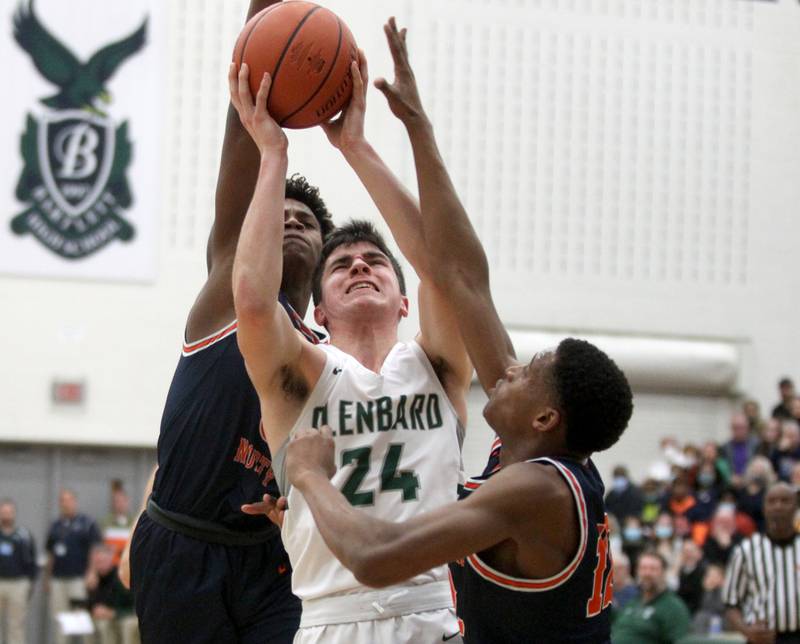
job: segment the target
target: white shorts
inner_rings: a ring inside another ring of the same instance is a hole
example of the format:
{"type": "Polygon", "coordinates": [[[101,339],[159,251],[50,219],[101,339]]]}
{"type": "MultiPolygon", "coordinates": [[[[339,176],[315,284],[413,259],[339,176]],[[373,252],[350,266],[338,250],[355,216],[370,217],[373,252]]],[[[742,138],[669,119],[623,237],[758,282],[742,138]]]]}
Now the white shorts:
{"type": "Polygon", "coordinates": [[[458,621],[453,608],[449,582],[436,582],[416,587],[410,586],[389,588],[381,591],[335,596],[304,602],[300,628],[294,639],[294,644],[438,644],[444,641],[455,643],[460,641],[458,621]]]}
{"type": "Polygon", "coordinates": [[[454,610],[450,609],[437,610],[377,620],[334,624],[312,627],[300,628],[295,635],[294,644],[440,644],[444,641],[454,644],[461,642],[459,628],[454,610]]]}

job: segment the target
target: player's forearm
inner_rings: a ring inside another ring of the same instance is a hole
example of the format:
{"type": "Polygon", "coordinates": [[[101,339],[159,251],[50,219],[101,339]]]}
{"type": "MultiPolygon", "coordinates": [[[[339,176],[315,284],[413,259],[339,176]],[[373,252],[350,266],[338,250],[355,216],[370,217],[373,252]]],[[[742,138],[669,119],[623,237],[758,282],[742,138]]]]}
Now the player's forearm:
{"type": "Polygon", "coordinates": [[[383,160],[368,142],[364,141],[342,151],[345,158],[356,173],[389,227],[394,238],[403,254],[420,276],[426,272],[424,245],[420,208],[416,198],[412,195],[388,167],[383,160]]]}
{"type": "Polygon", "coordinates": [[[430,121],[423,115],[405,121],[414,157],[419,191],[421,215],[426,252],[429,256],[438,258],[431,266],[431,273],[438,283],[452,287],[455,278],[466,283],[471,288],[488,288],[488,263],[482,246],[474,230],[454,187],[437,145],[430,121]]]}
{"type": "MultiPolygon", "coordinates": [[[[231,247],[239,233],[258,174],[259,152],[252,139],[244,128],[238,115],[233,107],[229,106],[226,119],[215,198],[215,223],[210,236],[208,252],[209,270],[217,252],[231,247]]],[[[251,0],[246,19],[247,21],[258,12],[281,0],[251,0]]]]}
{"type": "Polygon", "coordinates": [[[316,525],[326,544],[337,559],[352,572],[361,583],[376,587],[388,585],[412,576],[415,572],[391,575],[390,569],[396,558],[393,552],[393,546],[399,536],[397,524],[381,521],[355,509],[325,475],[321,473],[307,476],[298,488],[303,495],[312,513],[316,525]]]}
{"type": "Polygon", "coordinates": [[[233,277],[234,302],[239,320],[271,315],[277,305],[277,298],[282,278],[282,250],[284,223],[283,219],[285,178],[288,162],[285,149],[266,153],[261,158],[257,183],[239,238],[234,262],[233,277]]]}

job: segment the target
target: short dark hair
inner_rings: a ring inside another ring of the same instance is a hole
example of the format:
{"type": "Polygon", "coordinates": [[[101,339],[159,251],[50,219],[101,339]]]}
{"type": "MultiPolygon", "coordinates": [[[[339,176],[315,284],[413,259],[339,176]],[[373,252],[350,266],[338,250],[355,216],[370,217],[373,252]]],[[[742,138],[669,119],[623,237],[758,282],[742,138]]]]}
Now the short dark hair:
{"type": "Polygon", "coordinates": [[[793,382],[790,378],[786,377],[782,377],[779,382],[779,386],[780,388],[789,387],[793,387],[793,382]]]}
{"type": "Polygon", "coordinates": [[[569,450],[578,454],[586,455],[609,448],[617,441],[627,426],[633,410],[632,393],[628,382],[623,372],[605,353],[589,342],[573,338],[567,338],[558,345],[551,369],[552,380],[560,409],[566,423],[566,443],[569,450]]]}
{"type": "Polygon", "coordinates": [[[312,282],[312,295],[314,304],[318,305],[322,300],[322,291],[321,284],[325,266],[327,260],[334,251],[341,246],[349,246],[361,242],[366,242],[375,246],[388,258],[397,277],[401,294],[406,295],[406,285],[402,270],[397,260],[388,247],[384,239],[371,222],[363,220],[351,220],[342,226],[335,229],[326,240],[322,249],[320,259],[315,271],[312,282]]]}
{"type": "Polygon", "coordinates": [[[317,187],[310,185],[305,177],[297,173],[286,179],[285,190],[285,198],[290,199],[294,199],[306,205],[312,212],[319,223],[323,242],[329,237],[335,227],[333,223],[332,217],[319,193],[319,189],[317,187]]]}
{"type": "Polygon", "coordinates": [[[657,559],[660,563],[663,571],[667,571],[669,565],[665,557],[659,552],[654,549],[646,548],[639,556],[639,560],[645,556],[657,559]]]}

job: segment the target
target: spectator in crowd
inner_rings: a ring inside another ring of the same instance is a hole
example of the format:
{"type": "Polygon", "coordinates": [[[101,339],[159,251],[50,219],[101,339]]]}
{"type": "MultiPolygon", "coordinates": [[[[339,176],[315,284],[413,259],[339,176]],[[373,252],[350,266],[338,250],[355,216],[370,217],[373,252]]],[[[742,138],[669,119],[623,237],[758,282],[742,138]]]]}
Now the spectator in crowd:
{"type": "Polygon", "coordinates": [[[700,464],[707,463],[712,463],[716,474],[716,479],[722,487],[729,485],[731,474],[730,466],[726,459],[720,455],[718,445],[712,441],[708,441],[702,445],[700,460],[700,464]]]}
{"type": "Polygon", "coordinates": [[[120,480],[116,479],[111,482],[111,492],[110,513],[102,520],[101,525],[104,543],[111,547],[114,555],[114,565],[118,566],[121,554],[125,547],[129,534],[133,527],[133,521],[130,511],[130,499],[120,480]]]}
{"type": "Polygon", "coordinates": [[[736,529],[735,506],[725,503],[718,506],[711,523],[710,532],[703,545],[704,559],[710,564],[716,564],[725,567],[734,548],[741,540],[741,536],[736,529]]]}
{"type": "Polygon", "coordinates": [[[641,523],[638,518],[630,516],[624,521],[622,535],[623,536],[622,551],[628,558],[631,564],[632,570],[635,570],[639,555],[645,547],[645,537],[641,523]]]}
{"type": "Polygon", "coordinates": [[[755,456],[748,465],[745,475],[745,487],[740,491],[737,502],[737,507],[740,513],[737,517],[737,530],[744,536],[749,536],[754,530],[763,531],[764,527],[763,502],[766,490],[777,478],[770,461],[763,457],[755,456]],[[741,522],[741,513],[752,519],[752,526],[748,528],[741,522]]]}
{"type": "Polygon", "coordinates": [[[627,468],[622,465],[618,465],[613,469],[612,488],[607,495],[605,501],[607,511],[617,517],[618,521],[623,522],[630,516],[641,517],[643,502],[641,490],[631,480],[627,468]]]}
{"type": "Polygon", "coordinates": [[[116,550],[107,544],[101,543],[92,547],[89,571],[86,576],[87,604],[99,638],[97,644],[133,644],[138,641],[138,628],[137,619],[133,611],[134,604],[132,593],[124,587],[119,579],[114,561],[116,550]]]}
{"type": "Polygon", "coordinates": [[[667,585],[673,589],[677,588],[677,578],[678,562],[682,539],[676,535],[673,517],[668,512],[663,512],[652,527],[651,537],[646,546],[663,557],[667,564],[666,577],[667,585]]]}
{"type": "Polygon", "coordinates": [[[60,516],[53,523],[48,534],[46,546],[48,554],[45,582],[45,588],[50,596],[50,611],[56,623],[56,641],[60,644],[66,644],[67,640],[58,624],[57,615],[86,600],[86,591],[84,580],[87,571],[91,546],[102,540],[98,526],[92,518],[78,512],[78,504],[76,494],[72,490],[62,489],[59,496],[60,516]]]}
{"type": "Polygon", "coordinates": [[[26,619],[29,600],[37,570],[34,539],[29,531],[23,527],[16,525],[16,506],[11,499],[2,499],[0,503],[0,634],[2,634],[4,625],[7,633],[7,644],[25,644],[26,619]]]}
{"type": "Polygon", "coordinates": [[[725,579],[724,567],[716,564],[707,564],[702,584],[703,592],[699,609],[692,620],[692,632],[699,634],[712,634],[721,630],[727,631],[732,628],[725,617],[725,606],[722,595],[722,591],[725,579]]]}
{"type": "Polygon", "coordinates": [[[657,519],[664,505],[665,501],[664,494],[660,484],[656,478],[648,477],[644,482],[641,489],[643,501],[643,506],[641,514],[641,521],[648,525],[652,525],[657,519]]]}
{"type": "Polygon", "coordinates": [[[613,584],[614,586],[612,604],[615,610],[620,610],[626,606],[630,601],[639,597],[639,589],[631,575],[631,564],[629,558],[623,553],[618,553],[613,558],[613,584]]]}
{"type": "Polygon", "coordinates": [[[647,551],[640,556],[637,571],[638,584],[641,594],[639,598],[632,600],[620,611],[612,615],[612,641],[616,644],[661,644],[667,642],[675,642],[688,633],[690,622],[690,614],[682,600],[672,591],[666,588],[666,562],[658,553],[647,551]]]}
{"type": "Polygon", "coordinates": [[[742,633],[750,641],[758,644],[774,642],[784,644],[800,642],[800,556],[800,536],[794,530],[794,517],[798,502],[793,489],[786,482],[777,482],[770,487],[764,499],[765,533],[757,533],[736,546],[727,569],[723,598],[728,607],[727,616],[734,629],[742,633]]]}
{"type": "Polygon", "coordinates": [[[742,405],[742,412],[747,419],[751,434],[755,436],[760,436],[765,425],[765,421],[761,416],[760,407],[757,401],[750,399],[746,399],[742,405]]]}
{"type": "Polygon", "coordinates": [[[705,572],[702,549],[693,541],[688,539],[683,541],[679,558],[677,594],[684,602],[692,616],[699,608],[703,593],[703,580],[705,572]]]}
{"type": "Polygon", "coordinates": [[[771,460],[778,448],[781,436],[782,422],[779,418],[770,418],[765,424],[760,436],[761,441],[756,452],[757,455],[763,456],[771,460]]]}
{"type": "Polygon", "coordinates": [[[795,463],[800,462],[800,425],[794,421],[783,421],[781,435],[778,446],[771,459],[773,468],[779,479],[788,482],[791,476],[791,471],[795,463]]]}
{"type": "Polygon", "coordinates": [[[800,423],[800,398],[795,397],[791,402],[789,407],[791,416],[791,420],[797,423],[800,423]]]}
{"type": "Polygon", "coordinates": [[[792,414],[790,409],[792,401],[796,398],[793,382],[789,377],[784,377],[778,382],[780,401],[773,409],[771,414],[773,418],[786,419],[792,419],[792,414]]]}
{"type": "Polygon", "coordinates": [[[686,455],[676,438],[671,436],[662,437],[660,444],[661,454],[659,459],[652,463],[648,471],[649,477],[661,482],[666,482],[672,479],[677,471],[682,471],[691,467],[694,464],[690,457],[686,455]]]}
{"type": "Polygon", "coordinates": [[[750,434],[750,427],[745,414],[737,413],[732,416],[730,423],[731,439],[722,446],[721,453],[728,463],[731,471],[731,484],[737,488],[741,488],[743,484],[743,479],[747,465],[755,454],[759,444],[759,438],[750,434]]]}

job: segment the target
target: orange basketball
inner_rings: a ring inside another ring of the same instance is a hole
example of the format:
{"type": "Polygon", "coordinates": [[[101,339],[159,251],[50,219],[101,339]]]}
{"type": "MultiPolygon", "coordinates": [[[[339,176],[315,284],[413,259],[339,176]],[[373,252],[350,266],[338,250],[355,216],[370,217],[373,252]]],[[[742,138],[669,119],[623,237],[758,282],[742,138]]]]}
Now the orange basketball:
{"type": "Polygon", "coordinates": [[[270,114],[281,126],[291,128],[307,128],[331,119],[348,103],[352,92],[351,61],[357,60],[357,49],[353,36],[345,24],[330,10],[305,0],[289,0],[268,7],[251,18],[244,27],[235,46],[233,60],[238,67],[244,61],[250,68],[250,89],[255,97],[264,73],[270,73],[272,81],[267,104],[270,114]]]}

